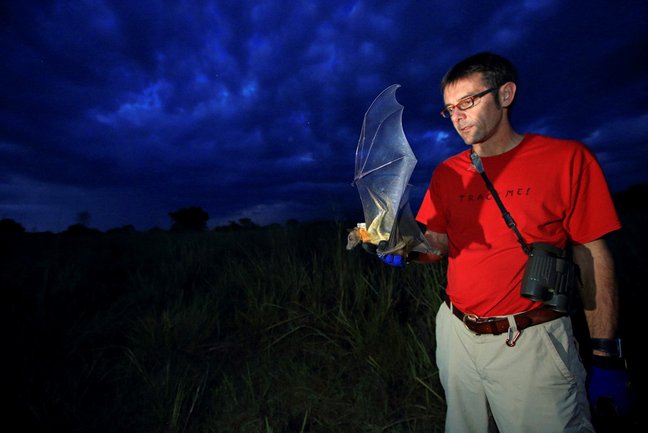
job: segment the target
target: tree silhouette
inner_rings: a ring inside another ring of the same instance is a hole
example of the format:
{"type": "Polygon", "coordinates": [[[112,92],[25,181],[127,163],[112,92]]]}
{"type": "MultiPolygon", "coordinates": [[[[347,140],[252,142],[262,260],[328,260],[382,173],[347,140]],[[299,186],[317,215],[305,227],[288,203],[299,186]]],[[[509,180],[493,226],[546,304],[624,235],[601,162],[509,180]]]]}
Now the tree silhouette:
{"type": "Polygon", "coordinates": [[[241,227],[242,228],[247,229],[251,229],[258,228],[258,225],[251,220],[253,219],[247,218],[242,218],[238,220],[241,227]]]}
{"type": "Polygon", "coordinates": [[[85,224],[80,223],[76,223],[71,225],[61,233],[65,235],[78,236],[97,235],[101,233],[101,231],[97,229],[92,228],[88,228],[85,224]]]}
{"type": "Polygon", "coordinates": [[[5,218],[0,221],[0,233],[25,233],[25,228],[21,224],[13,220],[14,219],[5,218]]]}
{"type": "Polygon", "coordinates": [[[135,228],[132,224],[128,224],[123,226],[119,227],[112,228],[106,231],[106,233],[111,234],[131,234],[136,232],[135,228]]]}
{"type": "Polygon", "coordinates": [[[169,215],[173,221],[173,224],[171,228],[172,231],[205,231],[207,228],[207,222],[209,218],[208,213],[199,207],[190,207],[184,208],[169,213],[169,215]]]}

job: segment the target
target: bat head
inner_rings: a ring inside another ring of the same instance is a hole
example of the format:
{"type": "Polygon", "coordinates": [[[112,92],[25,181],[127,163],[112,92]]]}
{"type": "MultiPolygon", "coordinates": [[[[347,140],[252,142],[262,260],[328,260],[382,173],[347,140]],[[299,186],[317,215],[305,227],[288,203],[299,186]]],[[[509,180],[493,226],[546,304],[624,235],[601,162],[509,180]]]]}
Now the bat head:
{"type": "Polygon", "coordinates": [[[346,229],[349,233],[347,237],[347,250],[350,250],[354,248],[358,245],[364,243],[373,243],[370,235],[367,230],[362,226],[360,225],[352,229],[346,229]]]}
{"type": "Polygon", "coordinates": [[[354,248],[362,242],[362,239],[360,235],[359,230],[356,226],[355,228],[351,229],[347,229],[348,232],[346,250],[350,250],[354,248]]]}

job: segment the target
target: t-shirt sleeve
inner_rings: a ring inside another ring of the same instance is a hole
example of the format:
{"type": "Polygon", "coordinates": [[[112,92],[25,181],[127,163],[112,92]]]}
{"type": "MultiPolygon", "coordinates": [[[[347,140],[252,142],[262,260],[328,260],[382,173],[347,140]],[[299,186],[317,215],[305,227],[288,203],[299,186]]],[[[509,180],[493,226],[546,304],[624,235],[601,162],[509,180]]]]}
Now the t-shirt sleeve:
{"type": "Polygon", "coordinates": [[[573,193],[570,199],[570,209],[565,219],[565,228],[574,242],[582,244],[596,240],[611,232],[621,228],[621,224],[617,214],[605,175],[598,161],[593,153],[584,146],[574,159],[572,166],[572,175],[571,180],[573,193]]]}

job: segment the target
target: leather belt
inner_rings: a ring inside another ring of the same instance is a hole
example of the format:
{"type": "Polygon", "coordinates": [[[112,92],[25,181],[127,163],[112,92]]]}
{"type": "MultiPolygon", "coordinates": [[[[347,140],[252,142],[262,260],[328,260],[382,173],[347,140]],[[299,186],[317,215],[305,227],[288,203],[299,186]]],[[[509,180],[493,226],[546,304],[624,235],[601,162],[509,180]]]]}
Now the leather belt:
{"type": "MultiPolygon", "coordinates": [[[[447,296],[445,296],[445,302],[455,316],[461,320],[468,329],[478,334],[490,334],[497,335],[507,333],[511,326],[507,317],[508,316],[481,317],[471,314],[466,314],[457,309],[451,302],[447,296]]],[[[525,312],[512,315],[517,326],[517,330],[520,331],[531,326],[547,322],[556,319],[565,315],[565,314],[549,308],[541,306],[541,307],[525,312]]]]}

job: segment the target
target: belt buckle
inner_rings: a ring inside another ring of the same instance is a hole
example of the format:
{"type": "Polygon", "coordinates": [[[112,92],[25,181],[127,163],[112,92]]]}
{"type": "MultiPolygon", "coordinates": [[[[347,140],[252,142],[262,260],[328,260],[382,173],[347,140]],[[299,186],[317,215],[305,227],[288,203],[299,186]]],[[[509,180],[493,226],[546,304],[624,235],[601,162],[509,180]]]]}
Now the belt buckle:
{"type": "Polygon", "coordinates": [[[469,321],[476,324],[480,322],[479,321],[480,317],[475,314],[470,313],[472,314],[464,314],[462,321],[465,327],[470,331],[476,334],[477,335],[482,335],[469,327],[468,322],[469,321]]]}

